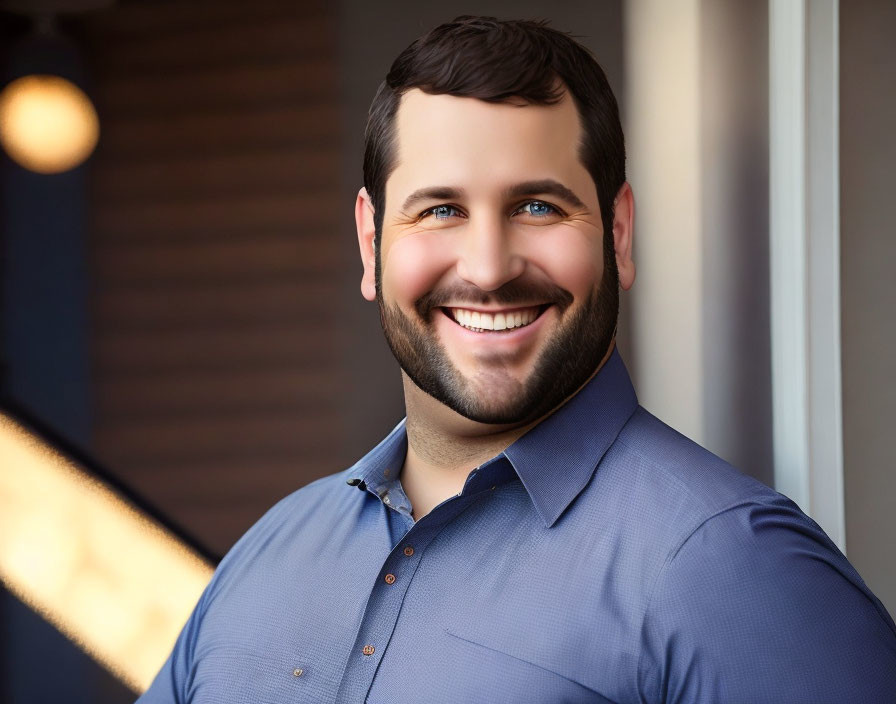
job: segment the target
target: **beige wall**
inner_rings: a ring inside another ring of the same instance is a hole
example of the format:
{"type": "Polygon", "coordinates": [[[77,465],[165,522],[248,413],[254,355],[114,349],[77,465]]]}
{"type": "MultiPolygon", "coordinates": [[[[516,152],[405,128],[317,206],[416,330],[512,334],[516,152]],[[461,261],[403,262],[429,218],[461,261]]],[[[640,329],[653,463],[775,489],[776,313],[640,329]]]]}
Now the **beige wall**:
{"type": "Polygon", "coordinates": [[[639,275],[631,295],[632,365],[641,403],[670,425],[761,481],[772,482],[768,249],[768,22],[766,5],[745,0],[680,0],[629,0],[625,5],[626,108],[624,114],[629,154],[629,173],[636,199],[635,259],[639,275]]]}
{"type": "Polygon", "coordinates": [[[896,417],[896,392],[893,387],[896,370],[896,236],[892,170],[896,164],[896,40],[896,5],[888,0],[852,0],[840,3],[841,210],[842,338],[844,443],[847,556],[891,613],[896,613],[896,475],[893,428],[896,417]]]}

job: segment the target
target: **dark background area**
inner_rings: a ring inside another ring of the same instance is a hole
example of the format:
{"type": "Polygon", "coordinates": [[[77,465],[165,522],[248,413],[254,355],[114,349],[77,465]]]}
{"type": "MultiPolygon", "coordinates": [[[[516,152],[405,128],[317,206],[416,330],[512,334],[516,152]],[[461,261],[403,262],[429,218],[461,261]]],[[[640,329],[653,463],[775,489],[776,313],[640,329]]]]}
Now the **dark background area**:
{"type": "Polygon", "coordinates": [[[217,3],[214,10],[197,3],[131,3],[72,25],[94,71],[95,97],[104,132],[91,168],[88,250],[94,453],[154,503],[162,506],[220,554],[272,503],[296,487],[351,462],[351,451],[341,443],[340,407],[347,392],[338,357],[346,341],[339,308],[350,251],[339,236],[340,130],[335,18],[323,3],[217,3]]]}
{"type": "MultiPolygon", "coordinates": [[[[47,422],[214,553],[221,554],[273,503],[306,483],[349,466],[376,444],[403,415],[398,369],[382,339],[376,308],[362,299],[352,205],[361,181],[363,127],[369,102],[395,56],[422,31],[462,13],[551,19],[560,30],[588,29],[583,39],[598,56],[618,92],[622,84],[621,3],[452,3],[427,6],[409,2],[363,3],[121,0],[107,8],[59,16],[57,37],[35,40],[26,19],[0,11],[0,37],[6,65],[3,83],[24,73],[51,72],[70,78],[89,94],[98,111],[102,136],[88,163],[64,174],[41,177],[3,159],[3,393],[47,422]]],[[[0,604],[0,702],[128,702],[135,696],[18,601],[6,593],[0,604]]]]}

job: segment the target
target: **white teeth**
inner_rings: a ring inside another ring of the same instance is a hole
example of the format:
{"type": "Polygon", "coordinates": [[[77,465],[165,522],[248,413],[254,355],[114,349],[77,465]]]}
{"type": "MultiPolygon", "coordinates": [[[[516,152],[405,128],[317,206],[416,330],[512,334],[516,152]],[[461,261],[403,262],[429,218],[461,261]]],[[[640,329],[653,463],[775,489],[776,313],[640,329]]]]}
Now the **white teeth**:
{"type": "Polygon", "coordinates": [[[538,316],[540,310],[536,307],[528,309],[505,313],[487,313],[458,308],[449,309],[454,319],[463,327],[477,331],[498,331],[526,326],[533,322],[538,316]]]}

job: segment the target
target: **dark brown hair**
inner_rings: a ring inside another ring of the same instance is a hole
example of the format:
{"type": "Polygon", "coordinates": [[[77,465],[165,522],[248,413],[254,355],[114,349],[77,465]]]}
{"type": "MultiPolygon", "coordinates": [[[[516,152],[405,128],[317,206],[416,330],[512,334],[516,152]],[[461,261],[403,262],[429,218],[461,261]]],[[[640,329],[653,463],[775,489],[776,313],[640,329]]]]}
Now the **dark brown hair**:
{"type": "Polygon", "coordinates": [[[613,206],[616,194],[625,180],[625,159],[624,140],[616,101],[603,71],[590,53],[568,35],[537,21],[502,21],[492,17],[460,16],[451,22],[440,25],[415,41],[397,57],[372,102],[365,131],[364,184],[373,201],[376,238],[380,238],[385,202],[385,184],[394,166],[395,118],[402,94],[415,87],[427,93],[471,97],[490,102],[510,102],[515,99],[532,104],[555,104],[567,90],[575,102],[583,129],[580,157],[596,186],[605,236],[612,243],[613,206]]]}

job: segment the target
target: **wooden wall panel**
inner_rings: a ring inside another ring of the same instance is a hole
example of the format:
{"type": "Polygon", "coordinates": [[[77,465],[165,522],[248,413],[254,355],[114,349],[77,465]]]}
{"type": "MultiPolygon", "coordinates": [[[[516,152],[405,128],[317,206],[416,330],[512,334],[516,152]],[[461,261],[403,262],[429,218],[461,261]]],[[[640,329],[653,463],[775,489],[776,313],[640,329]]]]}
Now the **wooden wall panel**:
{"type": "Polygon", "coordinates": [[[78,21],[73,30],[87,49],[102,132],[100,145],[92,163],[91,250],[95,448],[103,461],[213,549],[222,552],[277,499],[315,478],[340,469],[330,463],[345,393],[339,348],[347,338],[331,303],[344,296],[339,275],[345,245],[336,241],[341,209],[339,194],[340,137],[335,17],[323,2],[159,2],[124,2],[78,21]]]}

